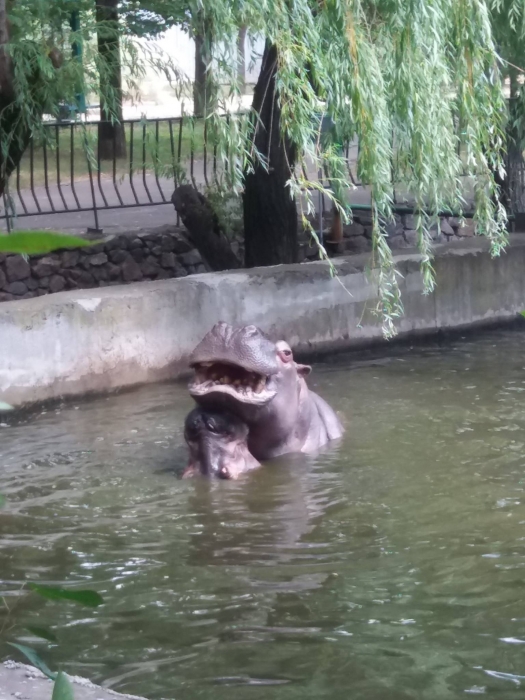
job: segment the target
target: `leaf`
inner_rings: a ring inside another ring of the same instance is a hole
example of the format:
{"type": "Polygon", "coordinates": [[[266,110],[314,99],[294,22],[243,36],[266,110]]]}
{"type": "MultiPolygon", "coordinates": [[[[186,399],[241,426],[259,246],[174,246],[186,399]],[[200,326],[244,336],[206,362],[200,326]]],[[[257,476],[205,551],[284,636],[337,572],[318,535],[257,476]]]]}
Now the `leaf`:
{"type": "Polygon", "coordinates": [[[47,641],[56,643],[58,640],[55,634],[51,631],[45,628],[40,627],[36,626],[28,626],[26,629],[32,634],[43,639],[47,640],[47,641]]]}
{"type": "Polygon", "coordinates": [[[43,672],[46,676],[52,680],[55,680],[56,676],[40,658],[36,652],[32,648],[22,645],[15,643],[8,642],[9,645],[17,649],[37,668],[43,672]]]}
{"type": "Polygon", "coordinates": [[[65,600],[72,601],[87,607],[96,607],[104,602],[102,597],[96,592],[91,590],[70,590],[62,588],[36,584],[34,583],[29,583],[28,588],[42,597],[52,600],[65,600]]]}
{"type": "Polygon", "coordinates": [[[0,412],[5,412],[14,410],[12,406],[4,402],[1,402],[0,400],[0,412]]]}
{"type": "Polygon", "coordinates": [[[73,688],[70,682],[66,676],[62,671],[59,671],[55,681],[53,689],[52,700],[74,700],[74,693],[73,688]]]}
{"type": "Polygon", "coordinates": [[[0,252],[8,253],[27,254],[41,254],[48,253],[54,250],[73,247],[78,248],[91,246],[101,242],[99,241],[90,241],[74,236],[42,231],[19,231],[13,234],[0,236],[0,252]]]}
{"type": "Polygon", "coordinates": [[[521,315],[524,317],[525,317],[525,311],[521,311],[520,314],[521,315]]]}

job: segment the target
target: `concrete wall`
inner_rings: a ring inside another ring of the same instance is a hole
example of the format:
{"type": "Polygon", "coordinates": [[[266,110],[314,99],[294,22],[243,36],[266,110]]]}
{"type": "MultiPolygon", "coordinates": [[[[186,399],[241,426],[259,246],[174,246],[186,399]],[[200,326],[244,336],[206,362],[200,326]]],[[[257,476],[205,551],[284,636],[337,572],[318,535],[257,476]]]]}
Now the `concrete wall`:
{"type": "MultiPolygon", "coordinates": [[[[109,389],[177,377],[187,369],[188,354],[217,320],[238,324],[254,323],[276,338],[286,338],[296,350],[315,352],[351,347],[364,342],[382,342],[380,321],[371,313],[376,303],[376,285],[364,274],[371,257],[367,255],[336,259],[340,280],[330,278],[326,264],[320,262],[225,273],[210,273],[178,279],[91,290],[64,292],[34,299],[0,304],[0,400],[19,405],[55,397],[109,389]]],[[[432,296],[423,296],[418,254],[407,251],[396,253],[398,268],[404,277],[401,285],[406,315],[399,321],[400,334],[413,334],[513,318],[525,307],[525,242],[517,236],[507,253],[492,261],[483,240],[475,239],[437,249],[435,264],[438,288],[432,296]]]]}

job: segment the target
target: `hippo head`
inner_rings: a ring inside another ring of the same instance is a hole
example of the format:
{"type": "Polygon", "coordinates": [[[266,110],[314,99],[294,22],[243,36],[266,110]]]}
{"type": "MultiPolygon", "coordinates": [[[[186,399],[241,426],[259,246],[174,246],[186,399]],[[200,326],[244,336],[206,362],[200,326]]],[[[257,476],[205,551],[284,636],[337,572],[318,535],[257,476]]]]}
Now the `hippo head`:
{"type": "Polygon", "coordinates": [[[259,466],[258,462],[250,453],[247,446],[248,429],[246,425],[235,416],[225,411],[215,412],[198,407],[190,412],[185,421],[184,436],[190,452],[189,463],[184,473],[185,478],[199,473],[224,479],[234,479],[244,472],[259,466]]]}
{"type": "Polygon", "coordinates": [[[311,367],[294,363],[292,351],[285,341],[273,342],[252,324],[238,329],[222,322],[215,325],[194,350],[189,363],[196,373],[189,386],[190,395],[201,405],[228,408],[251,426],[262,415],[274,414],[283,424],[294,421],[299,399],[299,386],[302,378],[311,372],[311,367]]]}

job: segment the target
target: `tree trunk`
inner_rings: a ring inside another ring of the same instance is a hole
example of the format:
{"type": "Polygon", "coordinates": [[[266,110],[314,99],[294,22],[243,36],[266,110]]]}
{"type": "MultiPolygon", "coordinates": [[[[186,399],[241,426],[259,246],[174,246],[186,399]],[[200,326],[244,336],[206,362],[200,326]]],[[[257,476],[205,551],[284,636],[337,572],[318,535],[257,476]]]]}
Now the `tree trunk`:
{"type": "Polygon", "coordinates": [[[254,142],[256,149],[267,161],[267,169],[257,161],[254,165],[254,172],[246,174],[243,201],[246,266],[251,267],[296,262],[298,255],[298,228],[296,203],[291,197],[287,185],[296,156],[296,149],[290,141],[281,135],[281,112],[275,82],[277,66],[277,50],[275,46],[267,44],[263,56],[261,71],[254,91],[253,108],[259,119],[255,124],[254,142]]]}
{"type": "Polygon", "coordinates": [[[98,142],[100,160],[111,160],[115,158],[122,158],[126,156],[126,150],[125,129],[122,123],[123,118],[122,101],[122,74],[120,56],[120,47],[118,23],[118,8],[119,0],[97,0],[96,8],[97,16],[97,22],[105,24],[98,26],[97,38],[99,54],[101,61],[105,68],[100,77],[100,121],[98,129],[98,142]],[[114,100],[110,106],[103,98],[109,94],[114,94],[114,100]]]}
{"type": "Polygon", "coordinates": [[[192,241],[210,267],[215,271],[234,269],[241,267],[241,262],[234,253],[227,238],[221,228],[217,217],[212,207],[207,199],[191,185],[182,185],[173,192],[172,201],[175,208],[188,231],[192,241]]]}
{"type": "Polygon", "coordinates": [[[238,83],[242,95],[244,95],[246,90],[246,66],[245,47],[247,28],[244,26],[239,29],[237,49],[238,71],[238,83]]]}
{"type": "Polygon", "coordinates": [[[207,67],[208,65],[206,40],[210,38],[205,36],[204,26],[201,32],[194,34],[195,52],[195,72],[193,90],[194,112],[194,116],[202,117],[207,111],[207,67]]]}

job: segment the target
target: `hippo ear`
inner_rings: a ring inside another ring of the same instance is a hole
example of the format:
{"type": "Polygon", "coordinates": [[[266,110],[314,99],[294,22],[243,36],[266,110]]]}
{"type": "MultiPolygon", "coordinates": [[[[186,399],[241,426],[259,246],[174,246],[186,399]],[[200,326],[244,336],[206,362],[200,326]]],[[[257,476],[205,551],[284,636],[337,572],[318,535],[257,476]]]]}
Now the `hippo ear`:
{"type": "Polygon", "coordinates": [[[305,365],[296,363],[296,367],[298,375],[304,377],[308,376],[311,372],[312,371],[312,367],[308,365],[305,365]]]}

